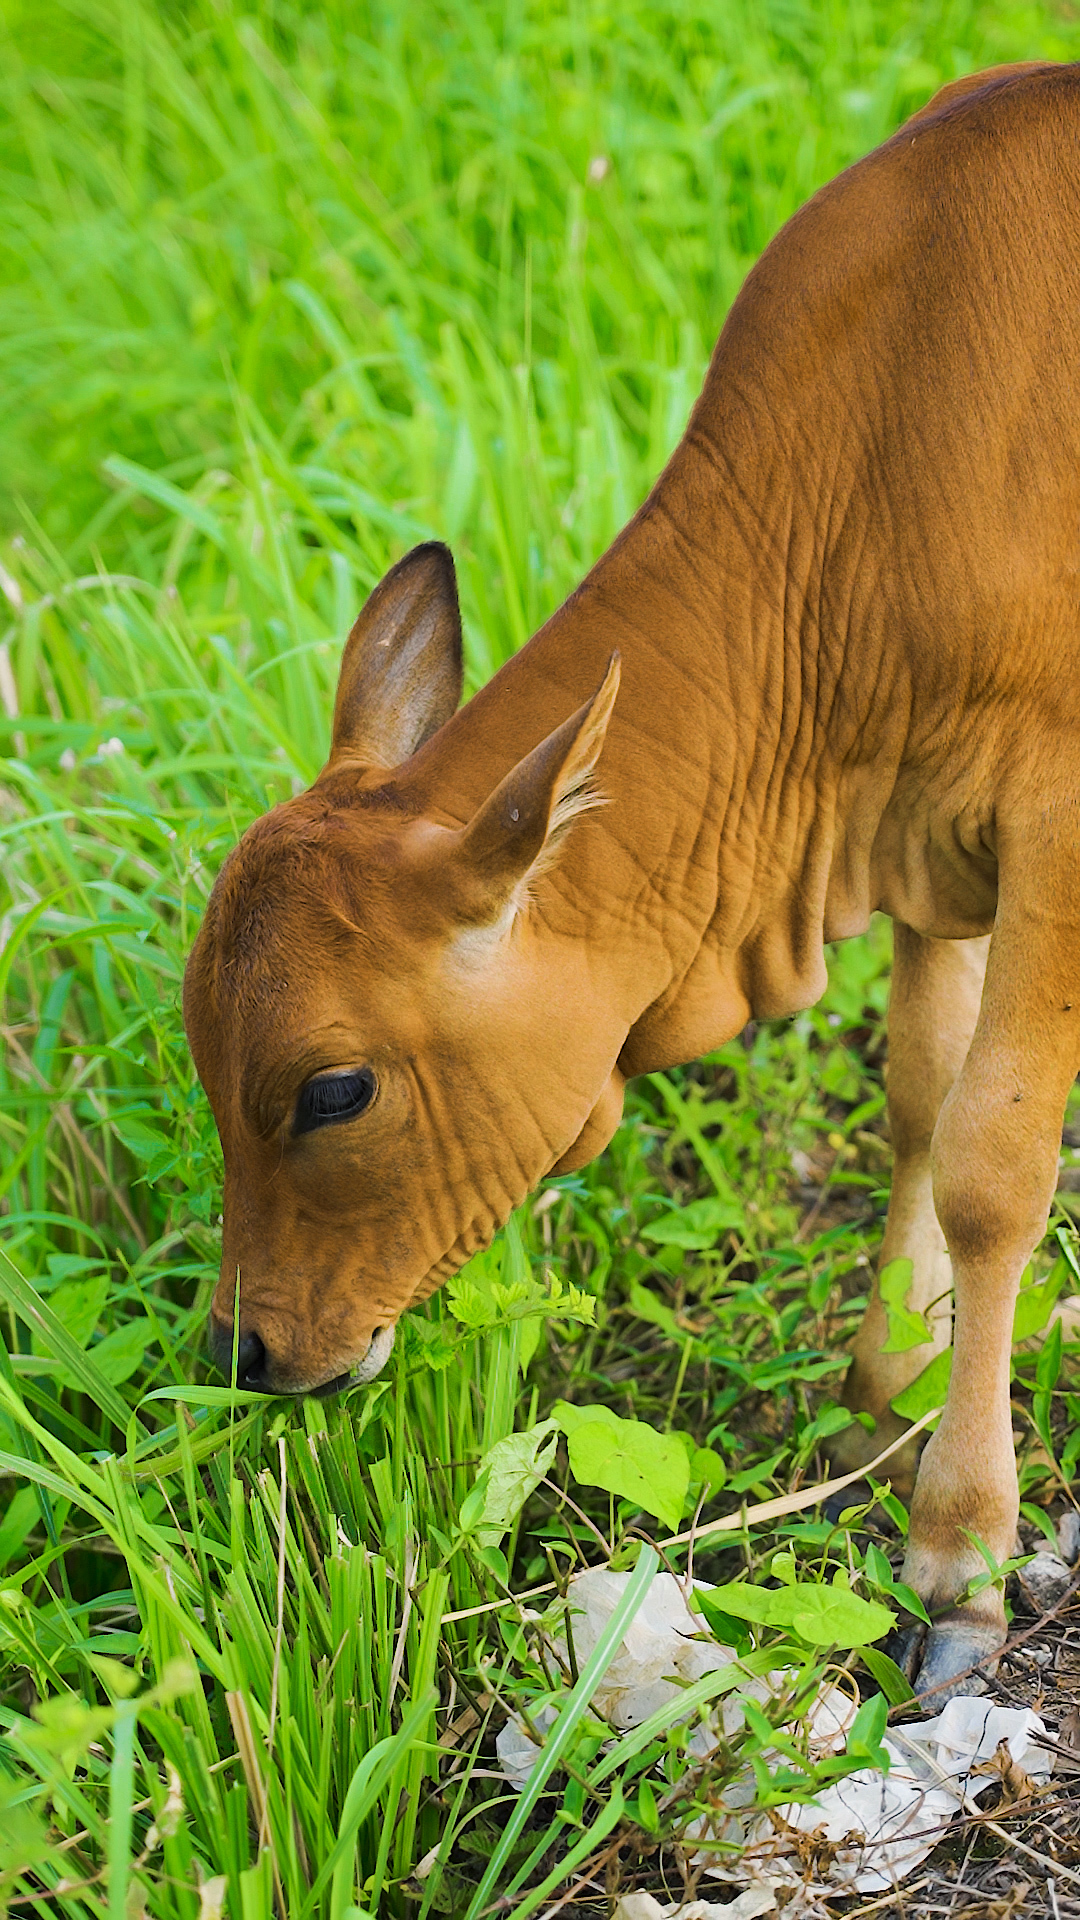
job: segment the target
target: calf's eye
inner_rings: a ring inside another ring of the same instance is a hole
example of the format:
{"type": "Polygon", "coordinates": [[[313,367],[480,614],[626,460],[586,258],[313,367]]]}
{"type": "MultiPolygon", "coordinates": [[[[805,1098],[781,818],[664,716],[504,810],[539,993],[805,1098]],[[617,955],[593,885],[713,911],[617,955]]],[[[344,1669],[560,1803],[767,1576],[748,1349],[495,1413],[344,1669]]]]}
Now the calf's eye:
{"type": "Polygon", "coordinates": [[[293,1130],[296,1136],[330,1124],[353,1119],[370,1107],[377,1085],[375,1074],[367,1067],[352,1072],[327,1074],[312,1079],[302,1088],[297,1103],[293,1130]]]}

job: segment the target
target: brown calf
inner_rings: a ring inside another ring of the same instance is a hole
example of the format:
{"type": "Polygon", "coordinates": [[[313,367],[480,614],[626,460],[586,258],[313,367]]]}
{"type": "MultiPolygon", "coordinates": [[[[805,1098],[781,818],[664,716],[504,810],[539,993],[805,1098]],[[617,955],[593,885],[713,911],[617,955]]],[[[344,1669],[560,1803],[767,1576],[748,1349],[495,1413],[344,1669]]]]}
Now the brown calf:
{"type": "MultiPolygon", "coordinates": [[[[1004,1613],[996,1591],[955,1604],[982,1562],[971,1532],[1001,1558],[1012,1551],[1018,1502],[1009,1405],[1009,1338],[1017,1280],[1048,1216],[1065,1101],[1080,1055],[1080,67],[1004,69],[950,86],[880,149],[820,192],[773,241],[735,302],[683,441],[637,516],[544,629],[460,713],[460,623],[450,554],[430,544],[401,560],[371,596],[345,647],[328,765],[312,789],[254,824],[221,872],[187,971],[185,1010],[192,1051],[218,1121],[226,1162],[224,1253],[214,1311],[217,1351],[228,1360],[239,1273],[241,1379],[270,1392],[304,1393],[370,1376],[386,1356],[395,1321],[481,1246],[544,1175],[585,1163],[613,1134],[627,1077],[687,1060],[737,1034],[749,1017],[792,1014],[824,989],[823,943],[861,932],[876,907],[896,920],[889,1105],[896,1159],[884,1257],[910,1256],[919,1307],[955,1284],[955,1362],[946,1412],[918,1467],[905,1576],[936,1614],[920,1684],[938,1684],[999,1643],[1004,1613]]],[[[927,1354],[882,1355],[883,1312],[875,1301],[859,1336],[846,1394],[888,1433],[900,1431],[888,1403],[927,1354]]]]}

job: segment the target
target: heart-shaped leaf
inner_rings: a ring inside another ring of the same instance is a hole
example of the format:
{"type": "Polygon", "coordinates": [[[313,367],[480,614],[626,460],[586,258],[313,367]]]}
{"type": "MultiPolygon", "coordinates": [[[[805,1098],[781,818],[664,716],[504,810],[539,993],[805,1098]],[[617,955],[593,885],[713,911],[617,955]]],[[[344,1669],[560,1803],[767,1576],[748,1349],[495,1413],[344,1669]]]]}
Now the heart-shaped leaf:
{"type": "Polygon", "coordinates": [[[869,1644],[889,1633],[896,1617],[886,1606],[859,1597],[844,1584],[820,1585],[813,1583],[786,1585],[778,1589],[766,1589],[738,1582],[716,1587],[709,1596],[713,1605],[725,1614],[763,1626],[789,1631],[807,1644],[851,1649],[869,1644]]]}
{"type": "Polygon", "coordinates": [[[661,1434],[646,1423],[623,1419],[604,1407],[576,1408],[559,1401],[551,1412],[567,1437],[571,1471],[582,1484],[598,1487],[635,1503],[674,1529],[682,1515],[690,1478],[690,1461],[684,1441],[678,1436],[661,1434]]]}

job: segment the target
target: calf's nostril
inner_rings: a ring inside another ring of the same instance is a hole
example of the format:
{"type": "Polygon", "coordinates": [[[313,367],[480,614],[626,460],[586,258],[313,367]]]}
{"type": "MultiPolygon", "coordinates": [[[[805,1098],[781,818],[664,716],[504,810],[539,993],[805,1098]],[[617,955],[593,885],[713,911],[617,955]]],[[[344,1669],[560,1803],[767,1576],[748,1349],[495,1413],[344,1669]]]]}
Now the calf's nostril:
{"type": "Polygon", "coordinates": [[[264,1391],[266,1353],[263,1341],[253,1330],[241,1335],[237,1348],[236,1364],[237,1372],[237,1386],[247,1390],[264,1391]]]}
{"type": "MultiPolygon", "coordinates": [[[[236,1350],[236,1383],[242,1390],[265,1391],[266,1352],[262,1338],[255,1332],[250,1330],[240,1334],[236,1350]]],[[[210,1325],[210,1348],[214,1364],[227,1380],[232,1378],[234,1328],[212,1317],[210,1325]]]]}

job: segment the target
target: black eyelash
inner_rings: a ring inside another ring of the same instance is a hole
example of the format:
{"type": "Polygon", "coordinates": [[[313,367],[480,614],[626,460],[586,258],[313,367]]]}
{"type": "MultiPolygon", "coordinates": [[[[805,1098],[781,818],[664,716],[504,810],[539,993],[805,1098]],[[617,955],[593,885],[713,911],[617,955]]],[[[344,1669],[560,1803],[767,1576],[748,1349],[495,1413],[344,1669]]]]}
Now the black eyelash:
{"type": "Polygon", "coordinates": [[[303,1088],[298,1098],[293,1131],[299,1135],[326,1125],[356,1118],[369,1107],[375,1095],[377,1084],[375,1075],[368,1067],[350,1073],[330,1074],[310,1080],[303,1088]]]}

